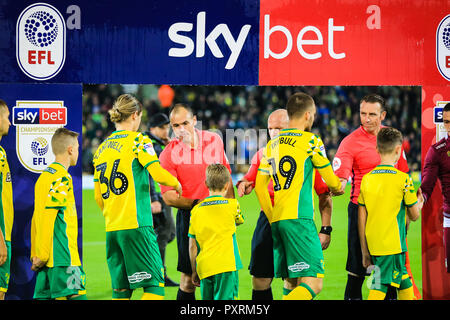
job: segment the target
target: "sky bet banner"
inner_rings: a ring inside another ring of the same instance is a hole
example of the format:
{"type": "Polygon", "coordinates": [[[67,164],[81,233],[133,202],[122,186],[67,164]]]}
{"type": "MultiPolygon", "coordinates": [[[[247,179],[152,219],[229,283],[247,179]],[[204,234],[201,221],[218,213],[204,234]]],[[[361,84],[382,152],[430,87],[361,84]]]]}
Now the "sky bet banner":
{"type": "MultiPolygon", "coordinates": [[[[30,254],[30,239],[31,221],[34,205],[34,186],[41,172],[55,160],[51,147],[51,138],[56,129],[63,126],[71,130],[81,133],[82,127],[82,86],[73,84],[0,84],[0,96],[7,104],[11,113],[10,119],[11,125],[8,135],[2,138],[1,144],[5,149],[10,167],[13,187],[13,197],[15,214],[12,235],[12,252],[11,275],[8,293],[8,299],[32,299],[34,287],[35,272],[31,271],[30,254]]],[[[82,213],[81,158],[76,166],[69,169],[73,181],[79,228],[78,232],[79,246],[81,250],[82,228],[82,213]]]]}

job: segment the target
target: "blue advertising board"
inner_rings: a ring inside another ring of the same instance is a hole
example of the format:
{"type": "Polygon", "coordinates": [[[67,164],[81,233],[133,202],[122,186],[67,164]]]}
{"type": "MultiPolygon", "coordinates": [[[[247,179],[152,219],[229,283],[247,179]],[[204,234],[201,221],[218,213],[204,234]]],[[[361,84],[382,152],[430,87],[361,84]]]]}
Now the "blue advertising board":
{"type": "Polygon", "coordinates": [[[58,83],[111,83],[194,84],[253,85],[258,84],[259,20],[259,0],[236,0],[220,3],[204,0],[193,2],[168,1],[146,2],[137,0],[121,1],[76,1],[59,0],[40,3],[29,1],[0,1],[0,78],[0,82],[31,82],[42,81],[58,83]]]}
{"type": "MultiPolygon", "coordinates": [[[[12,176],[14,211],[14,221],[11,239],[12,248],[11,275],[8,291],[6,295],[6,299],[32,299],[34,287],[35,273],[31,271],[30,252],[30,240],[31,222],[34,206],[34,186],[40,174],[54,159],[50,142],[54,131],[58,127],[64,126],[69,129],[80,133],[81,140],[82,122],[82,86],[75,84],[0,84],[0,96],[7,104],[11,113],[11,125],[8,135],[3,137],[0,142],[6,152],[12,176]],[[30,120],[25,123],[19,120],[25,117],[30,120]]],[[[73,180],[78,219],[78,243],[81,256],[82,242],[82,174],[81,159],[76,165],[68,170],[73,180]]]]}

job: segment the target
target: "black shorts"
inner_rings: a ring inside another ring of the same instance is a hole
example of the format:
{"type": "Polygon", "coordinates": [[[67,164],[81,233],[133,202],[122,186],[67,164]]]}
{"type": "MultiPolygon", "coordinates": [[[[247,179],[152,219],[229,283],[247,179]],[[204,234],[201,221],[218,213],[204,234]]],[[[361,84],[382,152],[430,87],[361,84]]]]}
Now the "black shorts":
{"type": "Polygon", "coordinates": [[[178,253],[178,258],[177,271],[190,275],[192,274],[192,271],[189,254],[189,239],[188,235],[190,218],[190,210],[178,209],[176,219],[176,234],[178,253]]]}
{"type": "Polygon", "coordinates": [[[263,211],[261,211],[254,232],[251,243],[251,257],[249,266],[250,274],[255,277],[260,278],[274,278],[273,242],[271,228],[269,221],[263,211]]]}
{"type": "Polygon", "coordinates": [[[362,264],[362,255],[360,242],[358,228],[358,205],[350,202],[348,206],[348,242],[347,240],[348,248],[348,253],[347,257],[346,270],[350,272],[359,276],[365,276],[369,274],[362,264]]]}

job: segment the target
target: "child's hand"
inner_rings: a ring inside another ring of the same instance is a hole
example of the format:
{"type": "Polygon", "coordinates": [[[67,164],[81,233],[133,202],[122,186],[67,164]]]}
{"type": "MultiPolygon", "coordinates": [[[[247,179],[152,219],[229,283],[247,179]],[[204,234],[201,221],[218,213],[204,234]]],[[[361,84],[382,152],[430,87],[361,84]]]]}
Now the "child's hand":
{"type": "Polygon", "coordinates": [[[362,259],[362,263],[364,268],[366,268],[373,264],[372,263],[370,254],[363,254],[362,259]]]}
{"type": "Polygon", "coordinates": [[[417,193],[418,202],[418,206],[419,210],[422,210],[423,205],[425,201],[424,200],[423,194],[421,189],[419,186],[417,193]]]}
{"type": "Polygon", "coordinates": [[[195,287],[200,287],[200,280],[198,276],[197,272],[194,271],[192,274],[192,282],[195,287]]]}

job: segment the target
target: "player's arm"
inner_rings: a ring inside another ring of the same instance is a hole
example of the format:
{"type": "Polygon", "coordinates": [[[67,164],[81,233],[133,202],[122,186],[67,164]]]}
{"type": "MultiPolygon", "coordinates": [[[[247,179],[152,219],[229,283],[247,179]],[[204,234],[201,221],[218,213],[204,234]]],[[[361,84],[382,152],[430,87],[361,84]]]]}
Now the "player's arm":
{"type": "Polygon", "coordinates": [[[104,210],[104,203],[101,191],[100,183],[98,179],[94,179],[94,197],[96,202],[102,211],[104,210]]]}
{"type": "Polygon", "coordinates": [[[372,264],[370,255],[365,234],[365,229],[367,218],[367,211],[365,206],[360,204],[358,208],[358,229],[361,247],[362,257],[362,263],[365,268],[366,268],[372,264]]]}
{"type": "Polygon", "coordinates": [[[319,209],[322,223],[322,227],[319,233],[319,237],[323,250],[327,249],[330,243],[331,239],[331,226],[332,204],[332,198],[330,192],[324,192],[318,195],[319,201],[319,209]]]}
{"type": "Polygon", "coordinates": [[[196,260],[198,251],[196,241],[194,238],[189,238],[189,253],[192,269],[192,282],[194,286],[198,287],[200,286],[200,282],[196,269],[196,260]]]}
{"type": "Polygon", "coordinates": [[[328,159],[325,154],[325,149],[322,140],[317,136],[313,134],[313,138],[310,144],[310,146],[307,152],[310,154],[311,160],[314,166],[319,172],[326,184],[330,189],[334,193],[340,193],[342,184],[339,178],[335,175],[330,163],[328,159]]]}
{"type": "Polygon", "coordinates": [[[154,161],[156,162],[150,163],[147,167],[147,169],[150,174],[154,180],[158,183],[176,189],[172,191],[174,191],[177,193],[177,197],[181,196],[182,192],[182,190],[181,185],[177,179],[177,178],[172,175],[160,165],[159,161],[154,161]]]}
{"type": "Polygon", "coordinates": [[[415,221],[419,219],[420,215],[419,203],[417,203],[411,206],[407,206],[407,214],[408,218],[412,221],[415,221]]]}
{"type": "MultiPolygon", "coordinates": [[[[232,171],[230,165],[226,156],[222,139],[217,135],[217,139],[219,139],[220,143],[221,146],[219,147],[222,151],[222,164],[227,168],[231,175],[232,171]]],[[[234,186],[231,178],[230,177],[230,182],[228,186],[227,193],[225,194],[225,198],[234,199],[235,197],[234,186]]]]}
{"type": "Polygon", "coordinates": [[[263,211],[266,215],[270,223],[272,217],[272,213],[273,209],[272,204],[268,190],[268,186],[270,179],[269,172],[264,169],[260,168],[256,177],[255,186],[255,191],[259,202],[263,211]]]}
{"type": "Polygon", "coordinates": [[[364,193],[365,179],[363,178],[361,182],[361,190],[357,200],[358,202],[358,233],[360,241],[361,250],[362,256],[362,263],[365,268],[372,264],[370,253],[368,249],[367,241],[365,233],[366,224],[367,220],[367,211],[365,205],[364,193]]]}
{"type": "Polygon", "coordinates": [[[263,149],[260,149],[252,158],[250,167],[247,172],[241,180],[237,182],[236,186],[239,197],[250,194],[254,187],[255,182],[258,169],[260,163],[260,159],[262,155],[263,149]]]}
{"type": "Polygon", "coordinates": [[[227,193],[225,194],[225,198],[234,199],[235,197],[234,187],[233,184],[232,179],[231,177],[228,185],[227,193]]]}
{"type": "Polygon", "coordinates": [[[335,195],[339,195],[343,194],[342,186],[345,185],[341,183],[341,181],[334,173],[330,163],[328,161],[328,165],[317,167],[315,168],[317,169],[327,185],[330,189],[335,195]]]}
{"type": "Polygon", "coordinates": [[[162,194],[163,200],[166,204],[166,205],[180,209],[189,210],[193,207],[195,203],[195,199],[192,199],[181,196],[174,190],[168,190],[162,194]]]}
{"type": "Polygon", "coordinates": [[[150,188],[151,208],[151,210],[152,214],[156,214],[161,213],[162,207],[161,203],[159,200],[159,195],[156,191],[155,183],[151,175],[149,180],[150,188]]]}
{"type": "Polygon", "coordinates": [[[422,174],[422,179],[419,193],[421,193],[423,197],[425,202],[431,197],[432,193],[437,181],[438,177],[439,167],[439,163],[437,160],[438,157],[434,148],[430,147],[428,151],[425,159],[424,166],[422,174]]]}
{"type": "Polygon", "coordinates": [[[57,214],[58,214],[59,210],[58,208],[46,208],[38,211],[38,215],[36,220],[35,255],[32,259],[32,270],[37,271],[45,265],[49,259],[53,240],[54,226],[57,214]]]}
{"type": "Polygon", "coordinates": [[[348,176],[349,178],[353,165],[353,160],[354,158],[352,153],[351,144],[348,139],[344,139],[339,146],[337,151],[333,160],[332,166],[335,173],[339,178],[341,182],[342,186],[340,191],[336,193],[333,192],[333,195],[342,195],[345,191],[345,187],[348,181],[348,176]]]}
{"type": "Polygon", "coordinates": [[[2,232],[0,230],[0,266],[1,266],[6,262],[7,258],[7,249],[5,239],[2,232]]]}
{"type": "Polygon", "coordinates": [[[194,286],[200,286],[200,282],[196,269],[196,260],[198,253],[197,242],[195,236],[195,232],[194,228],[195,224],[195,208],[191,213],[191,221],[188,232],[189,242],[189,256],[191,264],[192,272],[192,282],[194,286]]]}
{"type": "Polygon", "coordinates": [[[416,221],[420,216],[420,212],[423,205],[423,198],[421,197],[417,198],[412,179],[410,176],[408,176],[405,183],[404,197],[403,200],[407,209],[407,217],[412,221],[416,221]]]}

